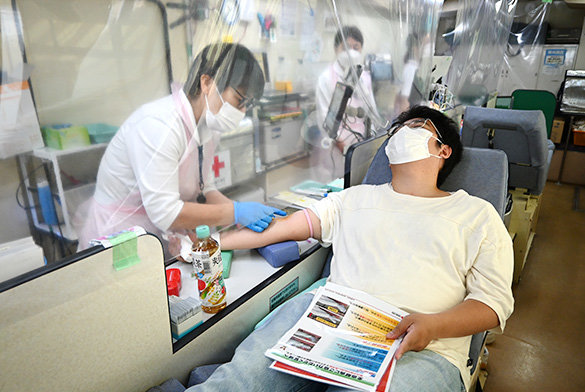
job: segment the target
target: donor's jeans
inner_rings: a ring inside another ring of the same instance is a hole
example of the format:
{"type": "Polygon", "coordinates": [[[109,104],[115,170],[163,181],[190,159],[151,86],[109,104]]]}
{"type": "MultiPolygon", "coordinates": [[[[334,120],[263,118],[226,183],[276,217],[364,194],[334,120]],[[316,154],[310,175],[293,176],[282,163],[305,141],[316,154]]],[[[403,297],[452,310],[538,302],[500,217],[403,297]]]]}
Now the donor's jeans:
{"type": "MultiPolygon", "coordinates": [[[[272,360],[264,355],[265,351],[274,345],[285,332],[292,328],[310,304],[314,294],[306,293],[293,298],[278,308],[252,333],[237,347],[231,361],[219,367],[204,383],[190,387],[185,392],[208,391],[235,392],[269,391],[273,392],[328,391],[326,392],[350,391],[346,389],[315,382],[269,369],[272,360]]],[[[457,392],[465,390],[458,369],[440,355],[428,350],[417,352],[407,352],[397,363],[391,383],[390,392],[452,391],[457,392]]]]}

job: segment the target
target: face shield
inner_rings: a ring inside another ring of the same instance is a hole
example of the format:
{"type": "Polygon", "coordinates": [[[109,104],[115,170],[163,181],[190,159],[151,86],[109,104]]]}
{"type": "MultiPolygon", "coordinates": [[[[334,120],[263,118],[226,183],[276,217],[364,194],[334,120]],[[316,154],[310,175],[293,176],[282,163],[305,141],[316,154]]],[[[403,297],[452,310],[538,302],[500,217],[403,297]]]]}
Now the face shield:
{"type": "Polygon", "coordinates": [[[206,46],[197,56],[194,61],[183,89],[188,96],[195,97],[201,93],[201,75],[208,75],[213,79],[220,93],[229,87],[233,88],[241,98],[240,102],[242,107],[249,107],[263,95],[265,80],[262,70],[251,52],[246,48],[237,44],[218,43],[206,46]]]}

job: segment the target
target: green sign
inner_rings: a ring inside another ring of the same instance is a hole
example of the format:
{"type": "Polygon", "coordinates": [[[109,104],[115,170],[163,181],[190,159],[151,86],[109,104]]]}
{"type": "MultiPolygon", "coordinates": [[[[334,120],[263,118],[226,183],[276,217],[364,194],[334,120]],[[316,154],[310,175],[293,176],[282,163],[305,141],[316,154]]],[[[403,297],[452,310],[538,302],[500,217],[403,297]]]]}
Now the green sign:
{"type": "Polygon", "coordinates": [[[299,291],[299,278],[297,277],[282,289],[272,296],[270,298],[269,303],[270,307],[270,311],[272,311],[291,297],[299,291]]]}

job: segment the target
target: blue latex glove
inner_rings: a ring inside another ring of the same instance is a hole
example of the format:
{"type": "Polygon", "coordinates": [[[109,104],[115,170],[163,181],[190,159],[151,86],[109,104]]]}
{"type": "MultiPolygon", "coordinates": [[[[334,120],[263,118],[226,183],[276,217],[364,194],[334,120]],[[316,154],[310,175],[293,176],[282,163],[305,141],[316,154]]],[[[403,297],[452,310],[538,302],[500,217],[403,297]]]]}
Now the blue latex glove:
{"type": "Polygon", "coordinates": [[[274,217],[274,215],[286,216],[285,212],[281,210],[255,202],[234,202],[234,222],[245,226],[256,232],[262,232],[270,223],[274,217]]]}

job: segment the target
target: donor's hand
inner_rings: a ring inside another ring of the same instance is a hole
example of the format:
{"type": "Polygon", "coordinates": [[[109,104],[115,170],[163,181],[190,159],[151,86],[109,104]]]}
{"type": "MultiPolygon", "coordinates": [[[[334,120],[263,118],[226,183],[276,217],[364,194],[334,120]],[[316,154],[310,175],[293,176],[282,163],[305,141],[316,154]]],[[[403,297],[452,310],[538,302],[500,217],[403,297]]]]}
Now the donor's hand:
{"type": "Polygon", "coordinates": [[[435,338],[435,321],[436,315],[426,314],[411,314],[402,319],[402,321],[390,332],[385,336],[389,339],[396,339],[403,335],[404,335],[403,339],[395,355],[398,361],[406,351],[420,351],[426,348],[429,343],[435,338]]]}

